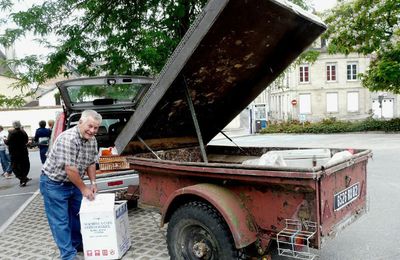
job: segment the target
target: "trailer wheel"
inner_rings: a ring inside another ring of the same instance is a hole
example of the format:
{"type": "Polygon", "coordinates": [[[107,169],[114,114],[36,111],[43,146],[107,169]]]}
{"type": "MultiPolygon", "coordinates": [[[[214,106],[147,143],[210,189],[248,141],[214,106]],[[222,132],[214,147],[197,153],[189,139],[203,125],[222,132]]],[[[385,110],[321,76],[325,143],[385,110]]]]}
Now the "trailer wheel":
{"type": "Polygon", "coordinates": [[[226,260],[239,259],[239,252],[234,245],[232,236],[227,225],[221,216],[214,208],[207,204],[202,202],[189,202],[176,210],[172,215],[168,225],[167,236],[168,249],[171,259],[178,259],[193,260],[197,259],[212,260],[226,260]]]}

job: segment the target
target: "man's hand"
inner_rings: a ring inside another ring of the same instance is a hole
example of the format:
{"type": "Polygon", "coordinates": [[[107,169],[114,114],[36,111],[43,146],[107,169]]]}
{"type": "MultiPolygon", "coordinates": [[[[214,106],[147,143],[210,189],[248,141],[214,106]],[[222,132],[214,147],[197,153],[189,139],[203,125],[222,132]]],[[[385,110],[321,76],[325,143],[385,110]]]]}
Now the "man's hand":
{"type": "MultiPolygon", "coordinates": [[[[97,186],[94,190],[91,186],[90,189],[82,180],[79,174],[78,169],[74,166],[70,166],[66,165],[65,168],[67,175],[70,180],[81,192],[83,196],[90,200],[94,200],[95,198],[95,193],[97,190],[97,186]]],[[[92,181],[96,179],[92,177],[92,181]]]]}
{"type": "MultiPolygon", "coordinates": [[[[81,190],[83,196],[87,198],[87,199],[91,201],[95,199],[95,192],[93,191],[93,187],[89,188],[89,187],[85,185],[81,190]]],[[[96,186],[96,190],[97,192],[97,188],[96,186]]]]}
{"type": "Polygon", "coordinates": [[[90,200],[94,200],[95,199],[95,195],[98,191],[96,183],[96,173],[95,164],[91,164],[87,169],[87,173],[91,182],[90,186],[86,185],[85,184],[82,180],[79,174],[78,169],[74,166],[70,166],[66,165],[65,170],[70,180],[81,192],[83,196],[90,200]]]}
{"type": "Polygon", "coordinates": [[[96,183],[93,183],[92,182],[91,186],[90,190],[91,189],[93,193],[97,193],[98,190],[97,187],[96,183]]]}

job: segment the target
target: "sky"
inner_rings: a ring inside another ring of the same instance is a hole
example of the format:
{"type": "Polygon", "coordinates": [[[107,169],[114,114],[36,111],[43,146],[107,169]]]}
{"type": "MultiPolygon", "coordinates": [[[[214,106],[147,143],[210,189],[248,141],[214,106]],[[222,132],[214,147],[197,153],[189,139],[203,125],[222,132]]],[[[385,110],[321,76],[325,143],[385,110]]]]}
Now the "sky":
{"type": "MultiPolygon", "coordinates": [[[[33,36],[29,35],[26,38],[19,41],[15,45],[16,56],[20,58],[27,55],[36,54],[44,54],[48,52],[48,50],[32,41],[33,36]]],[[[335,0],[308,0],[315,8],[318,11],[323,11],[334,7],[337,1],[335,0]]],[[[19,9],[25,9],[34,3],[38,4],[44,0],[26,0],[24,1],[18,1],[19,9]]],[[[4,30],[0,27],[0,34],[4,30]]],[[[0,18],[4,15],[0,13],[0,18]]],[[[3,52],[4,50],[2,47],[1,49],[3,52]]]]}
{"type": "MultiPolygon", "coordinates": [[[[15,52],[16,56],[20,58],[28,55],[37,54],[44,54],[48,52],[49,51],[45,48],[36,43],[31,40],[35,37],[31,34],[20,40],[15,44],[15,52]]],[[[14,0],[14,11],[18,11],[25,10],[32,6],[34,3],[39,4],[44,1],[42,0],[23,0],[25,1],[14,0]]],[[[0,18],[4,18],[8,15],[8,11],[6,14],[4,11],[0,11],[0,18]]],[[[0,27],[0,34],[4,32],[5,27],[0,27]]],[[[4,51],[4,49],[1,45],[1,50],[4,51]]]]}
{"type": "Polygon", "coordinates": [[[337,1],[335,0],[311,0],[310,2],[312,3],[317,11],[323,11],[331,8],[335,6],[337,1]]]}

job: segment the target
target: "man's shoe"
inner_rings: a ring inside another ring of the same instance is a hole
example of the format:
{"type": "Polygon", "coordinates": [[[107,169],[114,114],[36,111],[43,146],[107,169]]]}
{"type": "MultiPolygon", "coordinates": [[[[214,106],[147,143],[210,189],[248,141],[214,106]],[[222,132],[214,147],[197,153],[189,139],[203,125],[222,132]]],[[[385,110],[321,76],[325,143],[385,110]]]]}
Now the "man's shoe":
{"type": "Polygon", "coordinates": [[[8,173],[5,173],[4,176],[6,179],[11,179],[12,178],[12,174],[8,173]]]}
{"type": "Polygon", "coordinates": [[[22,182],[21,184],[20,182],[20,187],[25,187],[26,186],[26,182],[22,182]]]}

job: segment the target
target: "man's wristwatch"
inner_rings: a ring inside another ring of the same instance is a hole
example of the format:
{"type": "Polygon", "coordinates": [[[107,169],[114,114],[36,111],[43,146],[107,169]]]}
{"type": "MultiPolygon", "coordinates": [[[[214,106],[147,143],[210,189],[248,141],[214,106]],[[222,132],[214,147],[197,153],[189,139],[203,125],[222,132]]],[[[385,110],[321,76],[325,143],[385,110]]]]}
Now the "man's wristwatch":
{"type": "Polygon", "coordinates": [[[96,181],[91,181],[91,185],[96,185],[96,181]]]}

